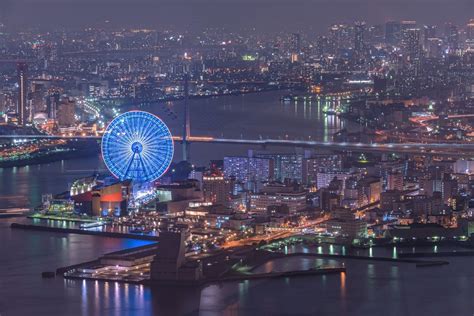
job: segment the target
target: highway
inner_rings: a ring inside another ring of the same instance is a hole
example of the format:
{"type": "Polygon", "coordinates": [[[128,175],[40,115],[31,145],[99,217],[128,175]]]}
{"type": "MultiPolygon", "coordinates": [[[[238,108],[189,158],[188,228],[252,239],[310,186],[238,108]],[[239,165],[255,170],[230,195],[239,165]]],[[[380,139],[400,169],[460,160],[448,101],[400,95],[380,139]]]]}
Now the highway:
{"type": "Polygon", "coordinates": [[[328,220],[330,216],[325,216],[314,220],[308,221],[304,224],[297,227],[293,227],[283,228],[276,230],[268,229],[266,234],[262,235],[254,236],[247,238],[237,240],[229,241],[222,245],[222,248],[225,249],[236,247],[246,246],[254,244],[257,244],[262,241],[269,242],[278,239],[282,239],[290,237],[296,235],[300,235],[304,229],[310,228],[314,228],[318,225],[328,220]]]}

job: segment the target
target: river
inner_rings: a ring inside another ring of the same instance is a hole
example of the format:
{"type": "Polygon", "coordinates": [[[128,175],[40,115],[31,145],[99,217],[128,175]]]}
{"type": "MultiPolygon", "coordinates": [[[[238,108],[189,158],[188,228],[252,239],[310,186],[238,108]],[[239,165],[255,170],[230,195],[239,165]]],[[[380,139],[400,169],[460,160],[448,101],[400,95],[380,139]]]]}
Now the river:
{"type": "MultiPolygon", "coordinates": [[[[280,101],[280,97],[286,94],[285,90],[262,93],[190,100],[191,126],[191,134],[197,136],[205,136],[258,139],[259,137],[278,138],[299,138],[325,140],[332,140],[332,135],[344,127],[345,123],[335,116],[322,114],[323,107],[333,105],[336,101],[320,102],[297,102],[285,103],[280,101]]],[[[0,208],[37,206],[41,201],[41,195],[47,193],[59,193],[67,190],[74,179],[90,175],[95,171],[105,171],[105,167],[99,155],[95,157],[83,158],[56,162],[48,164],[34,165],[24,167],[0,169],[0,208]]],[[[246,155],[250,146],[204,144],[192,144],[191,149],[191,159],[194,164],[208,166],[210,159],[221,159],[226,155],[246,155]]],[[[170,128],[172,134],[179,135],[182,130],[182,123],[183,101],[153,104],[141,109],[157,114],[161,117],[170,128]],[[176,114],[178,118],[168,115],[169,111],[176,114]]],[[[176,143],[174,161],[181,161],[181,146],[176,143]]],[[[272,148],[272,150],[287,151],[294,151],[294,149],[282,148],[272,148]]],[[[257,147],[252,149],[263,150],[257,147]]]]}
{"type": "MultiPolygon", "coordinates": [[[[473,257],[448,258],[449,265],[417,269],[413,264],[343,260],[301,259],[277,260],[260,267],[260,271],[279,271],[287,269],[303,269],[325,264],[345,264],[348,274],[236,282],[207,286],[201,289],[153,289],[143,286],[105,282],[66,280],[59,277],[52,279],[41,279],[41,272],[94,259],[107,252],[146,244],[142,241],[79,235],[71,235],[10,229],[9,224],[25,219],[0,219],[0,315],[235,315],[375,315],[473,315],[474,305],[472,285],[474,281],[473,257]]],[[[240,137],[241,130],[246,131],[244,137],[270,136],[275,137],[313,137],[325,140],[344,125],[336,118],[321,114],[321,105],[299,103],[284,104],[279,102],[279,91],[261,94],[197,100],[191,100],[192,134],[232,137],[240,137]]],[[[15,207],[26,207],[39,204],[43,193],[65,191],[74,179],[104,168],[99,156],[19,168],[0,169],[0,208],[15,207]]],[[[211,159],[219,159],[225,154],[245,154],[246,147],[198,145],[192,147],[192,156],[196,163],[205,164],[211,159]]],[[[322,249],[304,247],[293,251],[316,252],[333,250],[326,247],[322,249]]],[[[179,115],[182,102],[165,104],[179,115]]],[[[175,119],[168,122],[174,134],[179,131],[180,125],[175,119]]],[[[163,105],[156,105],[148,109],[160,115],[163,105]]]]}

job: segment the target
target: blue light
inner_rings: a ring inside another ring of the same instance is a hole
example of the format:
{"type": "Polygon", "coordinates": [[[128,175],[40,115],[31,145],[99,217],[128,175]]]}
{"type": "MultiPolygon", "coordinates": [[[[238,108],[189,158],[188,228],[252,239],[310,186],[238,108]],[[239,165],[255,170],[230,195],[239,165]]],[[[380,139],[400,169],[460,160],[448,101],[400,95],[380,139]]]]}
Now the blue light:
{"type": "Polygon", "coordinates": [[[147,112],[139,111],[129,111],[115,118],[109,125],[106,130],[102,139],[102,153],[105,164],[109,170],[113,175],[121,180],[129,179],[140,182],[154,181],[159,178],[166,172],[170,165],[173,157],[174,147],[172,136],[168,128],[160,118],[147,112]]]}

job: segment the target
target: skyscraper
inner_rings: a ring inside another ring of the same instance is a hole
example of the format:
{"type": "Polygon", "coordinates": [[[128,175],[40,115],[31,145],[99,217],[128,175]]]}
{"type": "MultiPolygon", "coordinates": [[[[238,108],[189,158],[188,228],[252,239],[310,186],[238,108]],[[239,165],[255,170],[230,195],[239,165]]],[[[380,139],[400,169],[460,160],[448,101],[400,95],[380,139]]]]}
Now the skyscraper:
{"type": "Polygon", "coordinates": [[[470,40],[474,40],[474,19],[470,19],[470,20],[467,25],[466,29],[467,39],[470,40]]]}
{"type": "Polygon", "coordinates": [[[26,124],[28,116],[27,113],[27,92],[28,94],[27,87],[27,64],[20,61],[17,65],[17,76],[19,89],[18,92],[18,100],[17,107],[18,123],[20,126],[24,126],[26,124]]]}
{"type": "Polygon", "coordinates": [[[301,35],[298,33],[293,33],[292,36],[292,53],[299,54],[301,53],[301,35]]]}
{"type": "Polygon", "coordinates": [[[421,63],[422,52],[421,43],[420,29],[416,28],[408,29],[403,31],[403,44],[405,59],[409,68],[413,70],[417,74],[418,74],[421,63]]]}
{"type": "Polygon", "coordinates": [[[424,25],[423,28],[423,45],[425,50],[427,50],[430,44],[430,39],[432,39],[436,37],[437,28],[433,25],[424,25]]]}
{"type": "Polygon", "coordinates": [[[365,47],[364,39],[365,37],[365,29],[366,25],[365,22],[356,22],[354,26],[354,49],[355,55],[359,57],[363,55],[365,47]]]}
{"type": "Polygon", "coordinates": [[[446,26],[445,31],[445,35],[448,46],[448,50],[450,54],[454,54],[459,48],[459,34],[458,27],[455,25],[451,23],[447,23],[446,26]]]}
{"type": "Polygon", "coordinates": [[[391,44],[392,45],[397,44],[400,39],[401,26],[400,22],[394,21],[390,21],[386,23],[385,28],[385,40],[387,44],[391,44]]]}
{"type": "Polygon", "coordinates": [[[232,191],[233,185],[233,181],[229,179],[225,179],[223,173],[217,171],[204,175],[203,178],[202,189],[205,202],[211,202],[215,204],[227,205],[229,201],[230,195],[232,191]]]}

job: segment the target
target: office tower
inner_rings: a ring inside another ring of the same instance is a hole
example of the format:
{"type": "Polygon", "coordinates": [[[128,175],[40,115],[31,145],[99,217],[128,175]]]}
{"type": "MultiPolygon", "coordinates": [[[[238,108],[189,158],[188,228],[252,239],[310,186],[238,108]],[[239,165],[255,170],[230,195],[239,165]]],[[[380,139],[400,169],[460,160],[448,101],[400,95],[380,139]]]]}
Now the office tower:
{"type": "Polygon", "coordinates": [[[33,82],[31,86],[31,91],[30,95],[31,103],[30,113],[30,117],[33,118],[35,114],[42,112],[44,112],[45,108],[45,97],[44,99],[45,89],[43,83],[33,82]]]}
{"type": "Polygon", "coordinates": [[[400,22],[396,21],[390,21],[386,23],[385,28],[385,40],[387,44],[396,45],[400,40],[401,26],[400,22]]]}
{"type": "Polygon", "coordinates": [[[69,127],[74,125],[75,121],[75,115],[76,105],[74,101],[69,99],[66,99],[62,100],[58,107],[57,114],[57,121],[59,126],[62,127],[69,127]]]}
{"type": "Polygon", "coordinates": [[[366,27],[365,37],[364,41],[366,42],[364,43],[369,43],[375,45],[380,44],[384,42],[385,32],[385,25],[379,24],[368,27],[366,27]]]}
{"type": "Polygon", "coordinates": [[[425,50],[429,49],[428,48],[430,39],[436,38],[437,28],[436,26],[432,25],[424,25],[423,28],[423,45],[425,50]]]}
{"type": "Polygon", "coordinates": [[[18,89],[19,87],[18,94],[17,112],[18,118],[18,125],[23,126],[27,123],[28,116],[27,111],[27,92],[28,94],[27,85],[27,68],[28,68],[26,63],[21,62],[17,64],[17,71],[18,89]]]}
{"type": "Polygon", "coordinates": [[[46,111],[50,119],[56,119],[56,116],[58,107],[60,100],[60,93],[57,91],[53,91],[55,92],[49,93],[46,97],[46,111]]]}
{"type": "Polygon", "coordinates": [[[321,57],[322,56],[328,52],[329,44],[328,38],[325,36],[318,36],[316,43],[316,52],[317,56],[321,57]]]}
{"type": "Polygon", "coordinates": [[[467,40],[469,40],[474,41],[474,19],[470,19],[466,27],[466,34],[467,40]]]}
{"type": "Polygon", "coordinates": [[[443,53],[443,42],[441,39],[437,38],[429,38],[427,41],[425,48],[427,55],[427,57],[432,58],[441,58],[441,57],[443,53]]]}
{"type": "Polygon", "coordinates": [[[447,23],[445,29],[445,36],[448,47],[448,50],[450,54],[454,54],[459,48],[459,34],[458,27],[455,25],[451,23],[447,23]]]}
{"type": "Polygon", "coordinates": [[[224,178],[224,175],[216,170],[203,176],[203,180],[202,187],[203,195],[205,202],[211,202],[215,204],[227,205],[230,199],[230,196],[233,190],[233,180],[224,178]]]}
{"type": "Polygon", "coordinates": [[[387,183],[386,190],[395,190],[402,191],[403,189],[404,182],[403,179],[403,174],[400,172],[389,172],[387,175],[387,183]]]}
{"type": "Polygon", "coordinates": [[[417,22],[412,20],[403,20],[405,21],[401,21],[401,30],[402,32],[408,30],[408,29],[412,29],[417,28],[417,22]]]}
{"type": "Polygon", "coordinates": [[[292,36],[292,45],[291,52],[293,53],[300,54],[301,52],[301,35],[298,33],[293,33],[292,36]]]}
{"type": "Polygon", "coordinates": [[[352,46],[353,40],[351,33],[352,28],[345,24],[336,24],[331,26],[329,30],[329,34],[330,52],[335,53],[341,49],[345,49],[352,46]]]}
{"type": "Polygon", "coordinates": [[[380,200],[380,195],[382,191],[382,184],[380,178],[376,178],[368,177],[369,178],[364,178],[359,181],[357,185],[358,193],[358,204],[360,207],[368,204],[376,202],[380,200]]]}
{"type": "Polygon", "coordinates": [[[365,45],[365,30],[366,26],[365,22],[356,22],[354,26],[354,50],[355,56],[360,58],[364,55],[365,45]]]}
{"type": "Polygon", "coordinates": [[[421,62],[422,52],[420,38],[420,29],[416,28],[411,29],[407,29],[403,31],[403,47],[404,51],[405,61],[409,67],[410,70],[412,70],[414,75],[418,75],[421,66],[421,62]]]}

